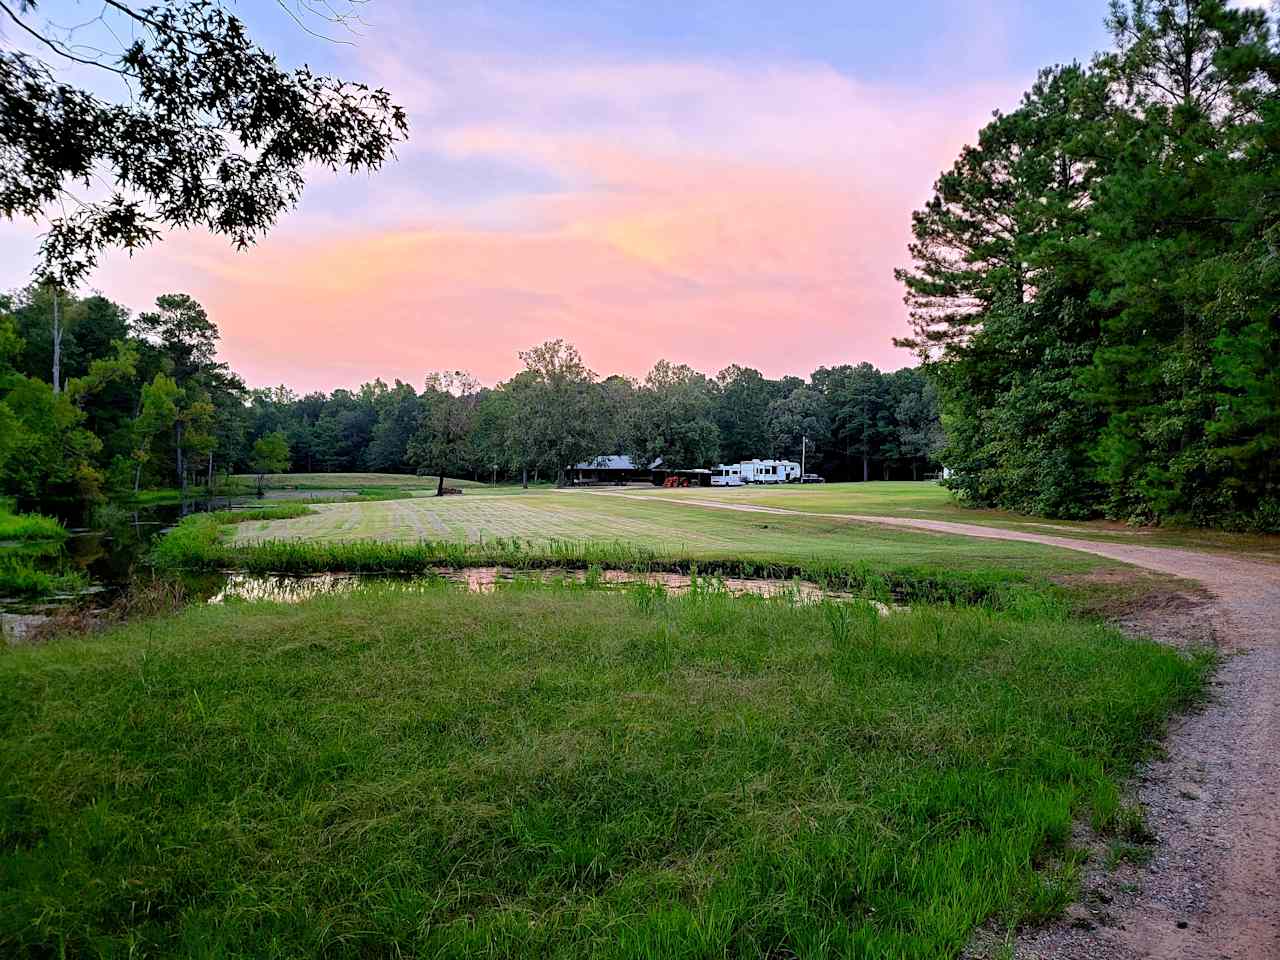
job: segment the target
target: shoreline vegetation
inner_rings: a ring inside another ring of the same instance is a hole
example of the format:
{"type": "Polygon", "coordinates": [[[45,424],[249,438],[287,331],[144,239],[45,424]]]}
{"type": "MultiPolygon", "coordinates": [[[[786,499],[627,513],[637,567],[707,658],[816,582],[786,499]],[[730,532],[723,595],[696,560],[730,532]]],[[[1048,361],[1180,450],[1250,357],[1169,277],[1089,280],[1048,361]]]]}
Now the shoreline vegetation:
{"type": "Polygon", "coordinates": [[[69,569],[59,562],[63,545],[70,533],[63,524],[55,518],[34,513],[13,513],[10,501],[0,498],[0,597],[11,597],[27,599],[76,592],[88,586],[89,580],[77,571],[69,569]]]}
{"type": "Polygon", "coordinates": [[[925,565],[892,565],[819,559],[791,560],[761,556],[694,557],[652,550],[632,543],[558,540],[531,542],[512,537],[473,542],[423,540],[416,543],[393,543],[371,540],[324,543],[278,540],[234,544],[227,541],[226,528],[237,523],[293,518],[315,512],[299,504],[250,510],[189,515],[164,536],[151,551],[150,561],[158,571],[200,573],[230,570],[255,574],[303,575],[334,572],[361,574],[430,574],[439,569],[499,567],[520,571],[558,569],[580,571],[594,568],[641,573],[675,573],[750,579],[803,580],[826,589],[852,593],[885,602],[979,604],[1005,609],[1032,590],[1027,574],[997,567],[963,572],[925,565]]]}

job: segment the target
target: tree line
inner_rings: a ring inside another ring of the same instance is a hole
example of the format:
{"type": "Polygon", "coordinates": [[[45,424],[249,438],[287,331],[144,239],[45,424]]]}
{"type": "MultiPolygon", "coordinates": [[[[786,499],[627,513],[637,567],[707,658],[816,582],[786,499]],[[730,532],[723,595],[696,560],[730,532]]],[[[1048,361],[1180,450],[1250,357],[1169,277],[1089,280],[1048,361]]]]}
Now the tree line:
{"type": "Polygon", "coordinates": [[[1280,52],[1263,11],[1230,9],[1222,0],[1114,1],[1108,20],[1115,46],[1084,64],[1045,69],[1015,110],[997,115],[937,182],[931,202],[914,215],[910,266],[900,271],[913,317],[913,336],[901,342],[917,351],[941,394],[951,485],[970,502],[1059,517],[1107,516],[1141,522],[1183,521],[1239,529],[1280,530],[1280,145],[1280,52]]]}
{"type": "Polygon", "coordinates": [[[521,480],[563,481],[568,466],[603,455],[624,454],[645,465],[659,458],[670,468],[690,468],[759,457],[800,459],[832,479],[919,477],[935,469],[941,438],[936,390],[916,368],[884,373],[869,364],[822,367],[808,377],[765,378],[758,370],[733,365],[711,377],[680,364],[660,360],[642,379],[594,374],[573,345],[555,339],[518,354],[522,369],[490,389],[463,371],[434,372],[420,386],[378,379],[352,390],[298,394],[283,386],[254,390],[217,357],[218,328],[199,303],[185,294],[168,294],[137,316],[102,295],[79,297],[44,283],[0,299],[0,490],[30,505],[59,508],[150,488],[212,486],[216,476],[254,472],[388,472],[521,480]]]}
{"type": "Polygon", "coordinates": [[[819,368],[807,380],[793,376],[770,380],[755,369],[732,365],[712,376],[660,359],[644,377],[596,376],[573,345],[554,339],[519,354],[522,370],[489,389],[461,370],[430,374],[420,390],[399,381],[390,386],[378,380],[357,389],[299,396],[282,387],[250,392],[250,436],[279,431],[287,440],[295,469],[344,472],[361,470],[488,478],[563,481],[565,468],[604,455],[626,455],[642,466],[659,459],[670,468],[694,468],[758,457],[800,459],[833,479],[917,478],[934,469],[941,436],[935,389],[915,368],[885,374],[868,363],[819,368]]]}

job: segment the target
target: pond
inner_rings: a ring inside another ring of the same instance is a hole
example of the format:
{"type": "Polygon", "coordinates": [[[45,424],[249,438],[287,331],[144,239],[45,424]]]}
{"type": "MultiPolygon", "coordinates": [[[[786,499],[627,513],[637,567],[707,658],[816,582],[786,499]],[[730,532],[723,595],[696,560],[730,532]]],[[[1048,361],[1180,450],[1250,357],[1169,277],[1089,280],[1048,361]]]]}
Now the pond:
{"type": "Polygon", "coordinates": [[[61,546],[54,542],[8,545],[36,558],[37,565],[52,572],[72,570],[82,574],[89,585],[85,590],[38,599],[0,596],[0,636],[10,641],[19,639],[54,614],[69,607],[108,606],[142,569],[143,562],[153,540],[188,514],[210,510],[258,506],[265,502],[319,498],[329,500],[357,496],[356,491],[337,490],[312,493],[291,491],[272,492],[262,499],[253,496],[202,498],[164,504],[144,505],[109,503],[95,510],[95,525],[90,528],[70,527],[71,534],[61,546]]]}
{"type": "MultiPolygon", "coordinates": [[[[659,587],[671,594],[687,593],[693,587],[694,579],[686,574],[659,572],[640,573],[620,570],[589,571],[558,569],[531,571],[500,567],[479,567],[466,569],[438,568],[433,571],[433,578],[331,573],[303,576],[249,574],[232,572],[222,575],[219,589],[208,597],[208,602],[247,601],[299,602],[317,596],[348,591],[365,582],[388,582],[404,584],[427,584],[441,579],[465,587],[472,593],[491,593],[500,586],[518,583],[577,583],[603,589],[623,589],[640,585],[659,587]]],[[[699,578],[699,584],[736,596],[789,597],[800,603],[813,603],[829,600],[845,601],[863,598],[851,593],[825,590],[811,583],[793,580],[728,578],[699,578]]],[[[878,601],[869,601],[884,614],[895,608],[878,601]]]]}

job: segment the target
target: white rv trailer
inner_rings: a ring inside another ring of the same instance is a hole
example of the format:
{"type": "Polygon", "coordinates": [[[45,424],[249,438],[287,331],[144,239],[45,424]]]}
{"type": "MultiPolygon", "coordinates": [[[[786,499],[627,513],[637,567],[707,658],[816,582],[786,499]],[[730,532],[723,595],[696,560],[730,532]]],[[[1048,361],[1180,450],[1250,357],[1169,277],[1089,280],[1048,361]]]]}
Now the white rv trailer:
{"type": "Polygon", "coordinates": [[[743,483],[772,484],[794,482],[800,478],[800,464],[792,461],[766,460],[753,459],[738,464],[743,483]]]}
{"type": "Polygon", "coordinates": [[[735,487],[744,485],[740,464],[734,464],[730,465],[720,464],[712,470],[711,486],[735,487]]]}

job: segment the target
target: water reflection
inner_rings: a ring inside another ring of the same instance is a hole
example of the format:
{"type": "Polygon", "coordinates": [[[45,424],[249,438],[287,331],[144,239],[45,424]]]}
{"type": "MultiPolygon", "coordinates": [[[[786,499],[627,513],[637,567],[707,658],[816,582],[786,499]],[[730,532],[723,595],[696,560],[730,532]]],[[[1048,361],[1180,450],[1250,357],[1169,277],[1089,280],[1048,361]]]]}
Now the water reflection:
{"type": "MultiPolygon", "coordinates": [[[[212,604],[231,600],[294,603],[319,596],[350,591],[362,583],[383,582],[422,586],[443,581],[460,585],[474,593],[490,593],[502,585],[573,583],[607,589],[643,585],[661,588],[674,595],[686,593],[694,587],[695,579],[687,574],[659,572],[640,573],[620,570],[579,571],[558,569],[538,571],[517,570],[495,566],[464,569],[436,569],[428,579],[338,573],[303,576],[228,574],[222,588],[209,599],[212,604]]],[[[770,598],[787,598],[799,603],[817,603],[825,600],[846,601],[863,598],[851,593],[827,590],[808,582],[792,580],[700,577],[696,582],[699,588],[719,590],[734,596],[754,596],[770,598]]],[[[868,601],[884,615],[896,608],[878,601],[868,601]]]]}

